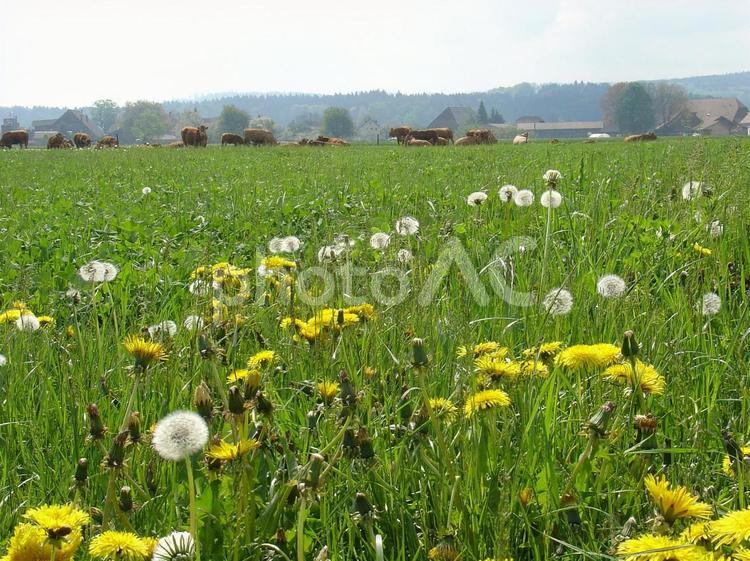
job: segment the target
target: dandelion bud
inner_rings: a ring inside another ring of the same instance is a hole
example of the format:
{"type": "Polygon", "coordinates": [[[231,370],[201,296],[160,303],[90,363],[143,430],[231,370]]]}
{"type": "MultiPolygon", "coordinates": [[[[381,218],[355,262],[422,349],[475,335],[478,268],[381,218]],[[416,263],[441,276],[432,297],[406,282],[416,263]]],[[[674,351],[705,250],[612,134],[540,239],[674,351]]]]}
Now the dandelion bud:
{"type": "Polygon", "coordinates": [[[306,416],[307,428],[313,432],[317,431],[317,427],[319,418],[319,414],[315,411],[312,410],[307,412],[306,416]]]}
{"type": "Polygon", "coordinates": [[[272,413],[274,408],[273,404],[263,393],[259,391],[256,396],[256,410],[260,413],[269,417],[272,413]]]}
{"type": "Polygon", "coordinates": [[[194,393],[193,400],[194,407],[204,420],[209,423],[213,415],[213,401],[210,389],[206,383],[203,380],[196,388],[194,393]]]}
{"type": "Polygon", "coordinates": [[[372,441],[365,427],[360,427],[356,435],[359,448],[359,452],[360,458],[367,460],[375,457],[375,453],[372,441]]]}
{"type": "Polygon", "coordinates": [[[151,460],[147,466],[145,477],[147,490],[153,498],[157,495],[158,488],[156,478],[156,468],[154,460],[151,460]]]}
{"type": "Polygon", "coordinates": [[[400,417],[403,423],[406,423],[411,417],[413,413],[413,407],[409,397],[408,389],[405,385],[402,389],[402,393],[398,405],[398,409],[400,417]]]}
{"type": "Polygon", "coordinates": [[[129,435],[128,431],[121,431],[114,439],[107,457],[105,458],[104,463],[107,467],[114,469],[122,467],[123,465],[125,453],[125,445],[129,435]]]}
{"type": "Polygon", "coordinates": [[[340,397],[344,406],[349,407],[356,404],[356,391],[346,371],[342,370],[340,373],[340,397]]]}
{"type": "Polygon", "coordinates": [[[320,483],[320,477],[324,463],[324,458],[321,454],[313,453],[310,457],[310,471],[305,485],[313,489],[317,489],[320,483]]]}
{"type": "Polygon", "coordinates": [[[274,540],[275,545],[281,549],[283,549],[287,542],[286,534],[285,529],[281,527],[277,529],[274,540]]]}
{"type": "Polygon", "coordinates": [[[354,507],[357,514],[361,517],[367,517],[372,516],[373,512],[373,508],[367,496],[363,493],[357,493],[354,502],[354,507]]]}
{"type": "Polygon", "coordinates": [[[628,358],[637,356],[639,352],[639,346],[635,338],[632,330],[629,330],[624,333],[624,338],[621,350],[621,354],[625,357],[628,358]]]}
{"type": "Polygon", "coordinates": [[[343,327],[345,322],[344,319],[344,311],[343,309],[339,309],[337,313],[337,324],[339,327],[343,327]]]}
{"type": "Polygon", "coordinates": [[[86,483],[88,475],[88,471],[89,463],[87,458],[80,458],[77,463],[74,478],[77,485],[82,485],[86,483]]]}
{"type": "Polygon", "coordinates": [[[595,433],[600,437],[605,436],[608,423],[616,407],[616,403],[609,401],[602,405],[598,412],[589,419],[588,423],[586,423],[586,427],[590,433],[595,433]]]}
{"type": "Polygon", "coordinates": [[[245,399],[250,400],[255,396],[261,385],[261,375],[260,371],[256,370],[250,370],[247,374],[244,379],[244,391],[245,399]]]}
{"type": "Polygon", "coordinates": [[[119,498],[119,508],[124,512],[130,512],[133,508],[133,503],[131,489],[129,486],[123,486],[120,491],[119,498]]]}
{"type": "Polygon", "coordinates": [[[106,428],[103,424],[96,404],[89,404],[87,407],[87,412],[89,420],[89,435],[92,440],[98,440],[102,438],[106,432],[106,428]]]}
{"type": "Polygon", "coordinates": [[[575,496],[570,493],[565,493],[560,500],[560,506],[564,509],[568,523],[573,526],[581,525],[581,519],[577,507],[575,496]]]}
{"type": "Polygon", "coordinates": [[[66,336],[69,338],[73,338],[75,334],[75,331],[73,327],[69,325],[66,329],[66,336]]]}
{"type": "Polygon", "coordinates": [[[451,535],[445,535],[434,547],[429,550],[428,555],[428,559],[439,561],[455,561],[459,558],[459,553],[455,545],[455,537],[451,535]]]}
{"type": "Polygon", "coordinates": [[[355,434],[353,428],[347,428],[344,432],[342,442],[342,446],[346,455],[350,456],[353,455],[357,445],[355,434]]]}
{"type": "Polygon", "coordinates": [[[240,389],[236,386],[230,386],[228,393],[228,408],[231,413],[235,415],[240,415],[244,413],[244,398],[240,389]]]}
{"type": "Polygon", "coordinates": [[[657,421],[653,415],[650,413],[646,415],[634,415],[634,427],[636,430],[636,442],[640,444],[642,449],[656,449],[656,440],[654,436],[657,428],[657,421]]]}
{"type": "Polygon", "coordinates": [[[737,463],[742,461],[744,455],[742,452],[741,448],[727,429],[722,429],[721,433],[726,452],[730,460],[730,469],[734,470],[737,463]]]}
{"type": "Polygon", "coordinates": [[[413,365],[416,367],[426,366],[428,363],[428,358],[426,353],[424,349],[424,343],[422,339],[418,338],[414,338],[412,341],[413,365]]]}
{"type": "Polygon", "coordinates": [[[527,507],[533,497],[533,491],[531,487],[526,487],[519,492],[519,500],[521,504],[524,508],[527,507]]]}
{"type": "Polygon", "coordinates": [[[128,430],[131,442],[135,443],[139,443],[141,441],[140,418],[139,412],[135,411],[130,414],[128,425],[128,430]]]}
{"type": "Polygon", "coordinates": [[[103,520],[103,516],[102,512],[99,508],[93,507],[91,507],[89,511],[90,516],[94,523],[99,524],[101,524],[103,520]]]}

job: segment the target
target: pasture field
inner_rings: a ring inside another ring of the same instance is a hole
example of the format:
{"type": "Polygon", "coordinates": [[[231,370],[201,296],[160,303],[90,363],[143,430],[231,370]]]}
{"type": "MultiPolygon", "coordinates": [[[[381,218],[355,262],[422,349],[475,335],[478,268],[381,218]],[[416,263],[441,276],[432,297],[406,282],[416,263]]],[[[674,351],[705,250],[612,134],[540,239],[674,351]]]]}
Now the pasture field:
{"type": "Polygon", "coordinates": [[[643,144],[575,143],[405,149],[385,147],[170,150],[158,148],[74,151],[0,151],[0,555],[9,561],[64,559],[340,560],[437,561],[580,559],[750,559],[750,457],[750,418],[748,280],[750,204],[750,144],[744,139],[678,139],[643,144]],[[189,531],[197,538],[194,552],[183,534],[184,557],[153,544],[174,531],[189,531]],[[548,169],[559,170],[560,207],[541,206],[548,169]],[[498,191],[506,183],[534,192],[530,207],[502,201],[498,191]],[[197,410],[208,423],[189,415],[159,421],[176,410],[197,410]],[[467,205],[467,196],[482,190],[488,195],[481,205],[467,205]],[[74,513],[34,508],[71,503],[74,513]]]}

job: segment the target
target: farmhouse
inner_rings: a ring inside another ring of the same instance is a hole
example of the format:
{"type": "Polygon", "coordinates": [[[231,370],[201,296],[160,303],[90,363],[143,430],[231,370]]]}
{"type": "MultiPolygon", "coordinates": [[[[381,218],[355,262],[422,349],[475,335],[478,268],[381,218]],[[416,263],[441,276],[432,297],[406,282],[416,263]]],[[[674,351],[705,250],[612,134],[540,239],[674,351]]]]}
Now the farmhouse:
{"type": "Polygon", "coordinates": [[[57,119],[37,120],[32,122],[32,128],[35,134],[43,134],[60,132],[70,137],[76,132],[82,132],[88,134],[94,141],[105,135],[104,131],[79,110],[68,110],[57,119]]]}
{"type": "Polygon", "coordinates": [[[719,136],[725,136],[738,133],[745,133],[746,129],[742,124],[748,114],[748,108],[736,98],[715,98],[713,99],[694,99],[687,101],[685,108],[656,129],[657,133],[668,135],[692,134],[697,133],[702,135],[719,136]]]}
{"type": "Polygon", "coordinates": [[[383,127],[376,121],[370,117],[366,117],[359,125],[356,130],[356,136],[358,139],[370,142],[374,142],[378,140],[386,137],[386,133],[383,127]]]}
{"type": "Polygon", "coordinates": [[[0,129],[0,133],[3,133],[11,131],[20,129],[21,128],[18,121],[16,117],[11,115],[3,119],[2,125],[0,129]]]}
{"type": "Polygon", "coordinates": [[[585,121],[553,122],[518,120],[515,125],[501,124],[490,124],[489,128],[497,130],[500,136],[507,136],[507,132],[511,129],[529,133],[529,138],[584,138],[593,133],[600,133],[605,132],[603,121],[585,121]]]}
{"type": "Polygon", "coordinates": [[[473,110],[468,107],[447,107],[429,124],[427,128],[449,128],[455,131],[460,131],[469,127],[476,122],[476,117],[473,110]]]}
{"type": "Polygon", "coordinates": [[[750,135],[750,113],[748,113],[745,117],[740,123],[740,127],[745,130],[746,130],[747,135],[750,135]]]}

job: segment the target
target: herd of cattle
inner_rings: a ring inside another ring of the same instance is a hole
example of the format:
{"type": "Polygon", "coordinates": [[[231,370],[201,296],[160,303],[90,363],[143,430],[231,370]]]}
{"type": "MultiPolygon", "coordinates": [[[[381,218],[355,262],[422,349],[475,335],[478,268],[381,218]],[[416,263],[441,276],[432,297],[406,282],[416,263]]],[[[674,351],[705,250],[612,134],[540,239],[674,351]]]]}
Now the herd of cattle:
{"type": "MultiPolygon", "coordinates": [[[[496,144],[498,140],[489,129],[470,129],[464,136],[454,140],[453,129],[447,128],[413,129],[407,126],[390,128],[389,136],[396,139],[399,145],[408,146],[426,146],[447,145],[451,142],[458,146],[469,145],[496,144]]],[[[273,146],[279,144],[271,131],[258,128],[246,128],[243,135],[228,133],[221,134],[221,146],[232,145],[273,146]]],[[[208,134],[206,125],[197,127],[184,127],[181,131],[181,140],[166,145],[173,148],[190,147],[206,147],[208,143],[208,134]]],[[[88,134],[80,132],[74,134],[72,140],[58,132],[47,140],[47,149],[88,148],[92,146],[92,139],[88,134]]],[[[11,148],[16,144],[23,148],[28,148],[29,134],[24,130],[4,132],[0,138],[0,148],[11,148]]],[[[348,146],[347,142],[339,138],[320,136],[313,140],[304,138],[297,142],[286,144],[298,146],[348,146]]],[[[113,148],[119,145],[118,137],[104,136],[96,142],[95,148],[113,148]]],[[[645,134],[631,135],[624,138],[625,142],[650,141],[657,138],[653,131],[645,134]]],[[[529,142],[528,132],[514,136],[513,144],[524,144],[529,142]]],[[[591,137],[584,142],[591,143],[596,141],[591,137]]],[[[558,143],[558,139],[551,139],[550,143],[558,143]]],[[[148,146],[159,146],[157,143],[148,146]]]]}

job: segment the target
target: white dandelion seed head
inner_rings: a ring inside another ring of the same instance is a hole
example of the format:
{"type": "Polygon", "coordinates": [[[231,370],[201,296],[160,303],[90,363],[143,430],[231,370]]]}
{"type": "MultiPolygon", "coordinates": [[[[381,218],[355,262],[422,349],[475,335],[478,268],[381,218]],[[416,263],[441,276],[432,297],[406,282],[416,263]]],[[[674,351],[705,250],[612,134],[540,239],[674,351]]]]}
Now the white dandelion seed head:
{"type": "Polygon", "coordinates": [[[19,331],[37,331],[40,327],[40,323],[38,319],[34,314],[30,313],[24,313],[15,321],[16,327],[19,331]]]}
{"type": "Polygon", "coordinates": [[[195,546],[194,539],[190,533],[185,531],[181,532],[177,531],[159,539],[153,553],[152,561],[192,561],[195,554],[195,546]]]}
{"type": "Polygon", "coordinates": [[[7,363],[7,359],[4,355],[0,354],[0,367],[2,367],[6,365],[7,363]]]}
{"type": "Polygon", "coordinates": [[[606,298],[617,298],[623,295],[627,288],[624,280],[619,276],[612,274],[608,274],[601,277],[598,281],[596,287],[599,294],[606,298]]]}
{"type": "Polygon", "coordinates": [[[527,189],[523,189],[518,191],[513,199],[517,207],[527,207],[532,205],[534,201],[534,196],[533,192],[527,189]]]}
{"type": "Polygon", "coordinates": [[[339,248],[343,251],[347,251],[356,245],[356,240],[352,238],[346,234],[339,234],[333,237],[333,245],[339,248]]]}
{"type": "Polygon", "coordinates": [[[188,291],[192,294],[196,296],[206,296],[210,293],[211,289],[210,284],[200,279],[196,279],[188,285],[188,291]]]}
{"type": "Polygon", "coordinates": [[[268,246],[269,252],[274,254],[283,253],[295,253],[301,248],[301,241],[295,236],[288,236],[283,238],[275,237],[269,241],[268,246]]]}
{"type": "Polygon", "coordinates": [[[170,320],[166,320],[150,326],[147,329],[151,338],[154,338],[160,335],[171,338],[174,337],[177,331],[177,326],[175,322],[170,320]]]}
{"type": "Polygon", "coordinates": [[[143,186],[142,193],[144,195],[149,195],[152,191],[152,189],[150,187],[146,186],[144,188],[143,186]]]}
{"type": "Polygon", "coordinates": [[[518,190],[515,186],[510,184],[506,184],[501,187],[498,192],[500,198],[502,202],[507,203],[513,201],[515,197],[518,192],[518,190]]]}
{"type": "Polygon", "coordinates": [[[710,292],[703,295],[700,305],[701,314],[705,316],[709,316],[716,315],[720,311],[721,307],[721,300],[720,296],[712,292],[710,292]]]}
{"type": "Polygon", "coordinates": [[[190,315],[185,318],[183,322],[183,326],[186,330],[191,331],[199,330],[203,327],[204,323],[203,319],[199,316],[195,315],[190,315]]]}
{"type": "MultiPolygon", "coordinates": [[[[274,275],[274,271],[267,268],[265,264],[262,264],[257,267],[256,272],[259,277],[264,278],[269,277],[274,275]]],[[[214,282],[214,287],[216,290],[217,284],[220,288],[221,284],[222,283],[218,283],[214,282]]]]}
{"type": "Polygon", "coordinates": [[[81,299],[81,295],[80,291],[76,289],[71,287],[65,293],[65,297],[73,302],[79,302],[81,299]]]}
{"type": "Polygon", "coordinates": [[[557,316],[566,315],[571,311],[573,304],[573,298],[571,293],[567,290],[563,288],[555,288],[548,293],[544,298],[542,303],[544,308],[550,315],[557,316]]]}
{"type": "Polygon", "coordinates": [[[719,238],[723,234],[724,228],[722,224],[719,220],[713,220],[707,227],[708,232],[712,238],[719,238]]]}
{"type": "Polygon", "coordinates": [[[409,264],[413,260],[413,256],[411,251],[407,249],[400,249],[397,254],[397,258],[398,262],[404,265],[409,264]]]}
{"type": "Polygon", "coordinates": [[[190,411],[178,410],[161,419],[155,426],[152,438],[152,445],[154,449],[163,459],[171,461],[180,461],[199,451],[206,445],[209,435],[207,424],[199,414],[190,411]]]}
{"type": "Polygon", "coordinates": [[[486,193],[482,191],[477,191],[479,192],[474,192],[467,196],[467,204],[470,206],[479,206],[486,202],[488,197],[486,193]]]}
{"type": "Polygon", "coordinates": [[[398,234],[405,237],[415,235],[418,233],[420,225],[418,221],[414,218],[410,216],[405,216],[398,219],[395,224],[395,229],[398,234]]]}
{"type": "Polygon", "coordinates": [[[335,260],[344,252],[336,246],[332,245],[327,245],[320,248],[317,255],[318,261],[322,263],[330,262],[335,260]]]}
{"type": "Polygon", "coordinates": [[[689,201],[701,195],[703,190],[703,186],[702,182],[698,181],[689,181],[683,185],[682,190],[682,196],[683,200],[689,201]]]}
{"type": "Polygon", "coordinates": [[[119,272],[119,269],[113,264],[108,262],[93,260],[79,268],[78,275],[83,281],[100,283],[114,280],[119,272]]]}
{"type": "Polygon", "coordinates": [[[543,180],[548,186],[555,187],[558,183],[563,177],[561,173],[557,170],[553,169],[548,169],[543,175],[543,180]]]}
{"type": "Polygon", "coordinates": [[[561,205],[562,201],[562,195],[558,191],[550,189],[546,191],[541,195],[540,200],[540,204],[545,208],[557,208],[561,205]]]}
{"type": "Polygon", "coordinates": [[[370,246],[374,249],[379,250],[383,250],[387,248],[390,242],[390,235],[382,232],[374,233],[370,238],[370,246]]]}

